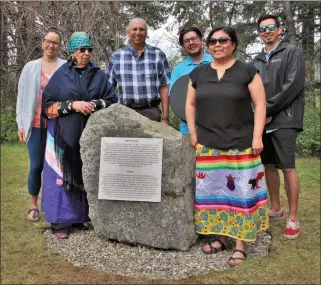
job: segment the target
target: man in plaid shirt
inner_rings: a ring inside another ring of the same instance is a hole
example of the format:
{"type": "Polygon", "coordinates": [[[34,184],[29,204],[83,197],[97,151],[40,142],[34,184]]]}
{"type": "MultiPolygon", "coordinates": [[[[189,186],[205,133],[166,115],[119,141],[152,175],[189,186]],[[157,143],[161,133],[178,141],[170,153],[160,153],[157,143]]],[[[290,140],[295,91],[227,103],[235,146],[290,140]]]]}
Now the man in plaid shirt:
{"type": "Polygon", "coordinates": [[[152,120],[168,124],[169,120],[169,101],[168,94],[170,79],[170,69],[165,54],[159,48],[148,45],[145,41],[147,37],[147,26],[145,20],[138,18],[131,20],[128,26],[128,36],[131,43],[124,48],[118,50],[112,54],[107,70],[108,79],[113,86],[117,87],[118,97],[118,102],[128,107],[133,109],[142,115],[152,120]],[[162,117],[159,105],[160,102],[162,106],[162,117]]]}

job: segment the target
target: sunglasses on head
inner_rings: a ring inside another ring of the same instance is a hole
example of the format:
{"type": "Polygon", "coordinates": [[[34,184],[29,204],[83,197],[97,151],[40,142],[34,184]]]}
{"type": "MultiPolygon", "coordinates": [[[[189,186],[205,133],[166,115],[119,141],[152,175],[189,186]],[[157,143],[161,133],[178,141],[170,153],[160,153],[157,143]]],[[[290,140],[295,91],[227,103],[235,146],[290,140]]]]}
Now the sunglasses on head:
{"type": "Polygon", "coordinates": [[[80,49],[79,47],[79,51],[82,53],[85,53],[86,51],[87,50],[90,54],[93,50],[93,48],[91,47],[81,47],[80,49]]]}
{"type": "Polygon", "coordinates": [[[271,25],[264,26],[260,26],[259,28],[259,32],[261,33],[266,32],[267,29],[269,29],[269,31],[273,31],[277,28],[276,24],[269,24],[271,25]]]}
{"type": "Polygon", "coordinates": [[[211,46],[213,46],[217,44],[217,42],[222,45],[227,44],[228,41],[231,41],[232,43],[232,40],[226,37],[221,37],[217,39],[215,38],[213,38],[209,39],[208,44],[211,46]]]}

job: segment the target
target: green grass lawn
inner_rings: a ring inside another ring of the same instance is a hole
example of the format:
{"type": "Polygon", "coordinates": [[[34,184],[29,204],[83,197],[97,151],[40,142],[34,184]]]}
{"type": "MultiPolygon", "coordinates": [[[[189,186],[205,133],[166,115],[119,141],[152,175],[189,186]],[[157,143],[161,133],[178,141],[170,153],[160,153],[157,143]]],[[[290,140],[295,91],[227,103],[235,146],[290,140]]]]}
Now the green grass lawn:
{"type": "MultiPolygon", "coordinates": [[[[7,144],[1,146],[1,284],[170,284],[291,284],[320,284],[320,161],[316,159],[298,159],[297,166],[301,180],[301,185],[299,207],[299,214],[302,230],[300,238],[296,240],[286,240],[282,235],[284,228],[284,221],[271,221],[272,244],[270,253],[265,258],[249,258],[247,262],[235,269],[207,274],[177,281],[165,280],[133,279],[106,273],[96,269],[73,266],[60,256],[47,250],[41,233],[49,227],[45,222],[35,223],[28,222],[26,218],[28,207],[28,198],[26,180],[29,164],[26,146],[15,144],[11,145],[7,144]]],[[[282,189],[282,205],[287,209],[286,201],[283,186],[282,189]]]]}

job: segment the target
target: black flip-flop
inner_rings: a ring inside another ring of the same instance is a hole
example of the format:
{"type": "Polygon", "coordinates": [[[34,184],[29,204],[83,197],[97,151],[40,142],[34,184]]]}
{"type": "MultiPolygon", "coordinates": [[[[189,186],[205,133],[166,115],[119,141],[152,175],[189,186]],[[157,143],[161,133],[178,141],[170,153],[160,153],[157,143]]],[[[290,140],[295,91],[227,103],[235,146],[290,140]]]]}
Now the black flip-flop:
{"type": "Polygon", "coordinates": [[[33,208],[29,210],[28,213],[27,220],[34,222],[38,221],[40,220],[39,215],[39,210],[37,208],[33,208]],[[30,218],[29,217],[30,212],[32,212],[33,210],[32,219],[30,218]]]}

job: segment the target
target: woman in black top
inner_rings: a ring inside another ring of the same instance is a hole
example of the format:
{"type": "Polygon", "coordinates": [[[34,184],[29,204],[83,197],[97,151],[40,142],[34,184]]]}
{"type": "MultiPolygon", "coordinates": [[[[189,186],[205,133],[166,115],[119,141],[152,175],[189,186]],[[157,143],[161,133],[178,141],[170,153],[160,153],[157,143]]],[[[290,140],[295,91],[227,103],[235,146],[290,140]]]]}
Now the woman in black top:
{"type": "Polygon", "coordinates": [[[245,241],[256,241],[257,232],[269,228],[269,223],[267,209],[267,195],[263,168],[260,158],[260,153],[263,148],[262,135],[266,117],[266,105],[263,83],[254,66],[240,61],[233,58],[238,42],[235,30],[229,27],[216,27],[209,33],[206,42],[210,52],[214,59],[212,63],[199,66],[191,72],[186,105],[186,117],[191,137],[191,145],[196,148],[196,183],[195,216],[196,229],[199,234],[216,234],[217,238],[202,248],[203,253],[216,253],[228,248],[228,237],[236,239],[235,248],[229,261],[229,265],[235,265],[244,261],[246,257],[245,248],[245,241]],[[253,114],[251,102],[253,102],[255,109],[253,114]],[[196,132],[196,122],[199,127],[196,132]]]}

